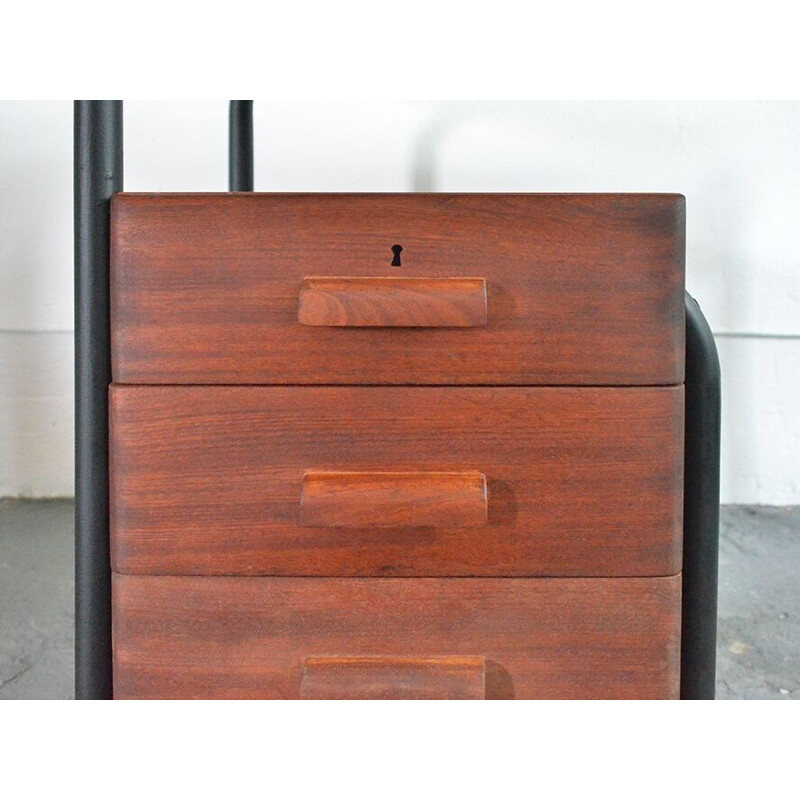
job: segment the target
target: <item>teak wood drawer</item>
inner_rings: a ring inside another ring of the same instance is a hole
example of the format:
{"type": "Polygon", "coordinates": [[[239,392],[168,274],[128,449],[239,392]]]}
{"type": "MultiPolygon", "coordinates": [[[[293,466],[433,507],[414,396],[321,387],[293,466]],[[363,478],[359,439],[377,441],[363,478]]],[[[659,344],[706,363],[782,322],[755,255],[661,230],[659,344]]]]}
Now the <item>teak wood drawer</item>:
{"type": "Polygon", "coordinates": [[[488,697],[677,697],[679,692],[684,404],[684,198],[667,195],[121,195],[112,202],[110,479],[115,697],[488,697]]]}
{"type": "Polygon", "coordinates": [[[486,698],[672,698],[678,696],[680,577],[612,579],[366,578],[264,578],[141,576],[114,576],[115,636],[115,693],[116,697],[173,698],[212,697],[297,698],[303,695],[374,697],[376,675],[358,667],[363,658],[384,659],[387,672],[403,675],[404,681],[380,682],[385,696],[419,696],[436,672],[436,662],[460,657],[483,686],[466,693],[476,679],[456,674],[439,683],[437,696],[473,697],[481,691],[486,698]],[[397,661],[410,656],[420,673],[409,687],[408,667],[397,661]],[[333,680],[324,680],[323,662],[339,667],[333,680]],[[315,689],[324,682],[324,695],[315,689]]]}
{"type": "Polygon", "coordinates": [[[683,326],[684,200],[674,195],[124,195],[112,200],[112,340],[114,380],[121,383],[176,384],[374,384],[631,385],[677,384],[683,381],[683,326]],[[413,282],[406,291],[385,283],[390,278],[413,282]],[[392,267],[394,245],[401,246],[401,267],[392,267]],[[454,279],[463,281],[459,290],[451,289],[454,279]]]}
{"type": "Polygon", "coordinates": [[[681,570],[683,388],[298,387],[114,387],[111,392],[112,562],[116,571],[157,574],[302,575],[438,575],[557,576],[670,575],[681,570]]]}

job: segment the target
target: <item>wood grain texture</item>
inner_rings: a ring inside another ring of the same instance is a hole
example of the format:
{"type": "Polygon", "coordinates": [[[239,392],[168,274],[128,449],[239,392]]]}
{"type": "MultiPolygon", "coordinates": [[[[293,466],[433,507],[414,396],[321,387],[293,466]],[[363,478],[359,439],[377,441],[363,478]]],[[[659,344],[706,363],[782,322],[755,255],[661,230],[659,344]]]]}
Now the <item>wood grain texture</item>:
{"type": "Polygon", "coordinates": [[[684,374],[684,198],[676,195],[290,195],[245,193],[209,195],[115,195],[112,201],[112,363],[114,380],[123,383],[237,384],[371,384],[656,385],[681,383],[684,374]],[[335,328],[300,325],[296,315],[302,279],[312,276],[436,278],[485,277],[490,307],[485,328],[335,328]],[[391,267],[392,244],[403,245],[402,267],[391,267]]]}
{"type": "Polygon", "coordinates": [[[488,524],[486,476],[478,472],[330,472],[315,471],[306,473],[303,477],[300,507],[300,525],[314,527],[480,527],[488,524]]]}
{"type": "Polygon", "coordinates": [[[334,700],[375,699],[458,700],[473,700],[486,699],[486,666],[484,658],[468,657],[415,658],[388,658],[357,656],[347,657],[309,658],[304,661],[300,694],[301,699],[334,700]]]}
{"type": "Polygon", "coordinates": [[[173,387],[113,386],[110,394],[112,563],[118,572],[141,573],[346,576],[351,575],[666,575],[678,573],[681,564],[683,387],[636,388],[298,387],[173,387]],[[399,472],[458,472],[474,470],[487,476],[489,525],[476,528],[451,526],[330,528],[304,527],[300,518],[301,485],[306,471],[399,472]]]}
{"type": "Polygon", "coordinates": [[[304,661],[309,657],[354,655],[407,658],[481,656],[487,661],[487,695],[496,698],[677,698],[679,692],[680,576],[643,579],[408,579],[386,578],[358,579],[113,576],[114,693],[116,698],[299,698],[304,661]]]}
{"type": "Polygon", "coordinates": [[[486,282],[479,278],[439,278],[309,277],[303,279],[298,306],[298,320],[302,325],[332,327],[485,327],[487,320],[486,282]]]}

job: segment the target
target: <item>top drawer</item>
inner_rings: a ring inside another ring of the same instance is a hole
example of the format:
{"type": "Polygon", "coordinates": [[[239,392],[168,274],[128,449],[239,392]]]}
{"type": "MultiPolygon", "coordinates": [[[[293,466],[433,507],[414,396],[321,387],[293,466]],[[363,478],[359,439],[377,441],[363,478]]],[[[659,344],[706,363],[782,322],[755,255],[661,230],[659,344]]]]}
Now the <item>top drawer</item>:
{"type": "Polygon", "coordinates": [[[301,384],[666,385],[683,381],[684,323],[684,197],[677,195],[240,194],[119,194],[112,200],[112,378],[118,383],[301,384]]]}

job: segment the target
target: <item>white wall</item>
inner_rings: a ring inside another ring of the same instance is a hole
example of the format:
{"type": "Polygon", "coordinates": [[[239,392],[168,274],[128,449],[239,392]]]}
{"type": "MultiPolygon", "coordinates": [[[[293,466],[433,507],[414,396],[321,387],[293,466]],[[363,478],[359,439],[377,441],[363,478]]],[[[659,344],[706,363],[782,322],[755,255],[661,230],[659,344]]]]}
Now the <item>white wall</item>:
{"type": "MultiPolygon", "coordinates": [[[[723,502],[800,504],[800,103],[372,103],[256,103],[256,189],[286,191],[647,191],[684,193],[688,204],[688,288],[700,302],[716,334],[723,367],[723,502]]],[[[72,493],[72,111],[70,102],[0,102],[0,495],[67,495],[72,493]]],[[[127,190],[225,190],[227,102],[127,102],[125,109],[125,184],[127,190]]]]}

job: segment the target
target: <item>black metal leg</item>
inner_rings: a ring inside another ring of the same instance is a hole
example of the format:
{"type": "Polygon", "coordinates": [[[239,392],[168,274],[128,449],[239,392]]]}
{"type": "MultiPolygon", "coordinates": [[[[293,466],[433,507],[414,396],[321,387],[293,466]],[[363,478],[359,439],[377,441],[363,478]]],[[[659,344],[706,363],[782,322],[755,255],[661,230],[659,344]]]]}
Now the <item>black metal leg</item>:
{"type": "Polygon", "coordinates": [[[230,104],[229,117],[229,191],[252,192],[254,188],[253,110],[253,101],[247,100],[231,100],[230,104]]]}
{"type": "Polygon", "coordinates": [[[719,518],[721,383],[719,359],[711,330],[696,301],[686,293],[686,340],[684,490],[684,525],[682,626],[681,699],[713,699],[715,695],[718,560],[719,518]]]}
{"type": "Polygon", "coordinates": [[[109,304],[109,232],[111,195],[122,189],[123,164],[122,147],[122,101],[76,101],[74,112],[75,266],[75,422],[76,471],[75,564],[75,690],[77,699],[107,699],[112,696],[108,470],[108,389],[111,378],[109,304]]]}

